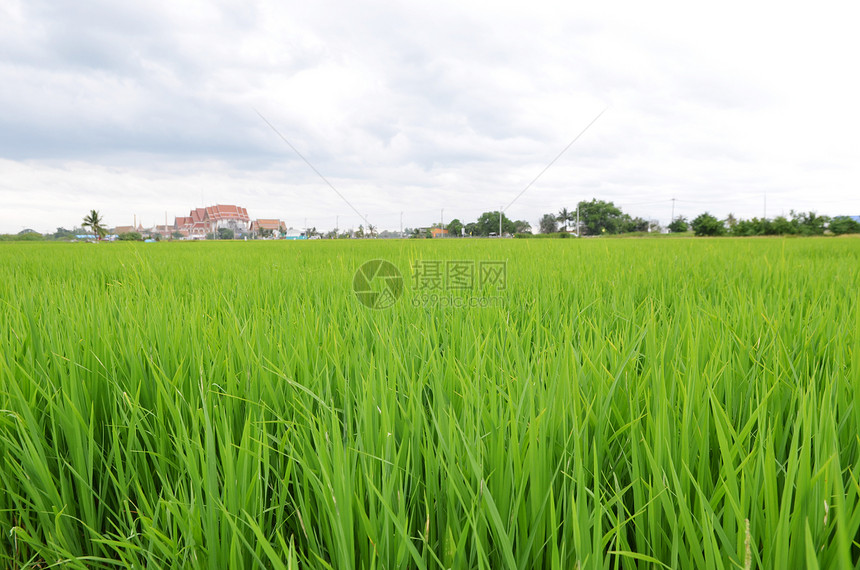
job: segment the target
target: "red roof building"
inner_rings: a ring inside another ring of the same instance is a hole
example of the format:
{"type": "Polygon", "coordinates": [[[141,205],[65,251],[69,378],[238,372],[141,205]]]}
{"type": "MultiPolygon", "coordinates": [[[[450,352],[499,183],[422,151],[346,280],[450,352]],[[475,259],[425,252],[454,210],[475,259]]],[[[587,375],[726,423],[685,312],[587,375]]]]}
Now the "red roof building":
{"type": "Polygon", "coordinates": [[[228,228],[238,232],[243,232],[248,230],[250,226],[250,218],[245,208],[233,205],[217,205],[203,208],[196,208],[190,211],[189,216],[175,217],[174,230],[181,232],[185,237],[201,238],[222,228],[228,228]]]}
{"type": "Polygon", "coordinates": [[[284,222],[277,219],[257,219],[251,223],[251,231],[256,232],[260,232],[264,230],[268,230],[280,232],[286,229],[284,222]]]}

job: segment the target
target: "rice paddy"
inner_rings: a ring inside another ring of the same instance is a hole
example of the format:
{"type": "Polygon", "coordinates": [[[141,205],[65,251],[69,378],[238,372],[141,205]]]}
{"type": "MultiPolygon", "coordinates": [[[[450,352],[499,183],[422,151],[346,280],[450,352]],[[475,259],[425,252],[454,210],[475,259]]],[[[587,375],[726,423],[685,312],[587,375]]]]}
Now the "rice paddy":
{"type": "Polygon", "coordinates": [[[860,239],[525,240],[445,240],[112,244],[1,244],[0,256],[0,566],[14,568],[423,568],[697,568],[859,568],[860,548],[860,239]],[[402,290],[373,309],[356,297],[354,276],[362,263],[385,259],[402,272],[402,290]],[[470,282],[466,288],[433,288],[417,271],[453,265],[503,262],[504,282],[470,282]]]}

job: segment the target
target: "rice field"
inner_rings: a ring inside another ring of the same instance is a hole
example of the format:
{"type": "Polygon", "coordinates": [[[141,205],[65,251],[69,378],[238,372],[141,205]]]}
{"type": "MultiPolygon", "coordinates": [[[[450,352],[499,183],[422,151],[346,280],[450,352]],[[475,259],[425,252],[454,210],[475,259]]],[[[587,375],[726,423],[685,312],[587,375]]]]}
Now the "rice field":
{"type": "Polygon", "coordinates": [[[111,244],[0,244],[0,568],[331,568],[394,569],[860,568],[860,239],[446,240],[111,244]],[[370,309],[355,295],[357,269],[375,258],[389,261],[404,278],[398,291],[374,279],[364,298],[385,308],[370,309]],[[504,282],[476,280],[453,289],[447,267],[480,267],[502,261],[504,282]],[[441,290],[433,272],[443,267],[441,290]]]}

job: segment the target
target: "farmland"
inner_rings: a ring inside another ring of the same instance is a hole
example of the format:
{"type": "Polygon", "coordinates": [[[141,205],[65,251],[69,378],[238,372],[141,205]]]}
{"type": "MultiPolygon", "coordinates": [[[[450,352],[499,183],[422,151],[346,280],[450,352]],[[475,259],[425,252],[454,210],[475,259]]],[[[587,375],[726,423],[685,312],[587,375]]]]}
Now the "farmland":
{"type": "Polygon", "coordinates": [[[0,567],[41,567],[62,562],[68,567],[351,568],[858,568],[860,560],[860,240],[851,238],[802,239],[524,240],[345,240],[296,243],[0,244],[0,567]],[[403,288],[387,308],[369,309],[353,293],[355,270],[374,258],[390,261],[403,275],[403,288]],[[432,269],[498,263],[505,279],[451,289],[443,278],[437,297],[432,269]]]}

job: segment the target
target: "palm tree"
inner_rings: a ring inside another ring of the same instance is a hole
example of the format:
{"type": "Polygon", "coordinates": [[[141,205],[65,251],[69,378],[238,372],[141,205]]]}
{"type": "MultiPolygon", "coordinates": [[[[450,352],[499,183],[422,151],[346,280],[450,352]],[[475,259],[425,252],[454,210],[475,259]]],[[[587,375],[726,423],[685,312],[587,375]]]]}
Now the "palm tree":
{"type": "Polygon", "coordinates": [[[107,231],[103,224],[104,222],[96,210],[91,210],[90,214],[85,217],[82,224],[83,229],[88,227],[96,234],[99,241],[107,234],[107,231]]]}
{"type": "Polygon", "coordinates": [[[568,208],[562,208],[559,212],[558,217],[557,215],[557,220],[563,224],[564,230],[566,233],[567,229],[567,225],[568,221],[573,221],[573,216],[571,212],[566,209],[568,208]]]}
{"type": "Polygon", "coordinates": [[[376,226],[372,225],[373,224],[368,224],[368,232],[371,238],[375,238],[377,230],[376,226]]]}
{"type": "Polygon", "coordinates": [[[729,213],[725,221],[725,222],[729,229],[734,229],[734,228],[737,224],[737,220],[733,213],[729,213]]]}

